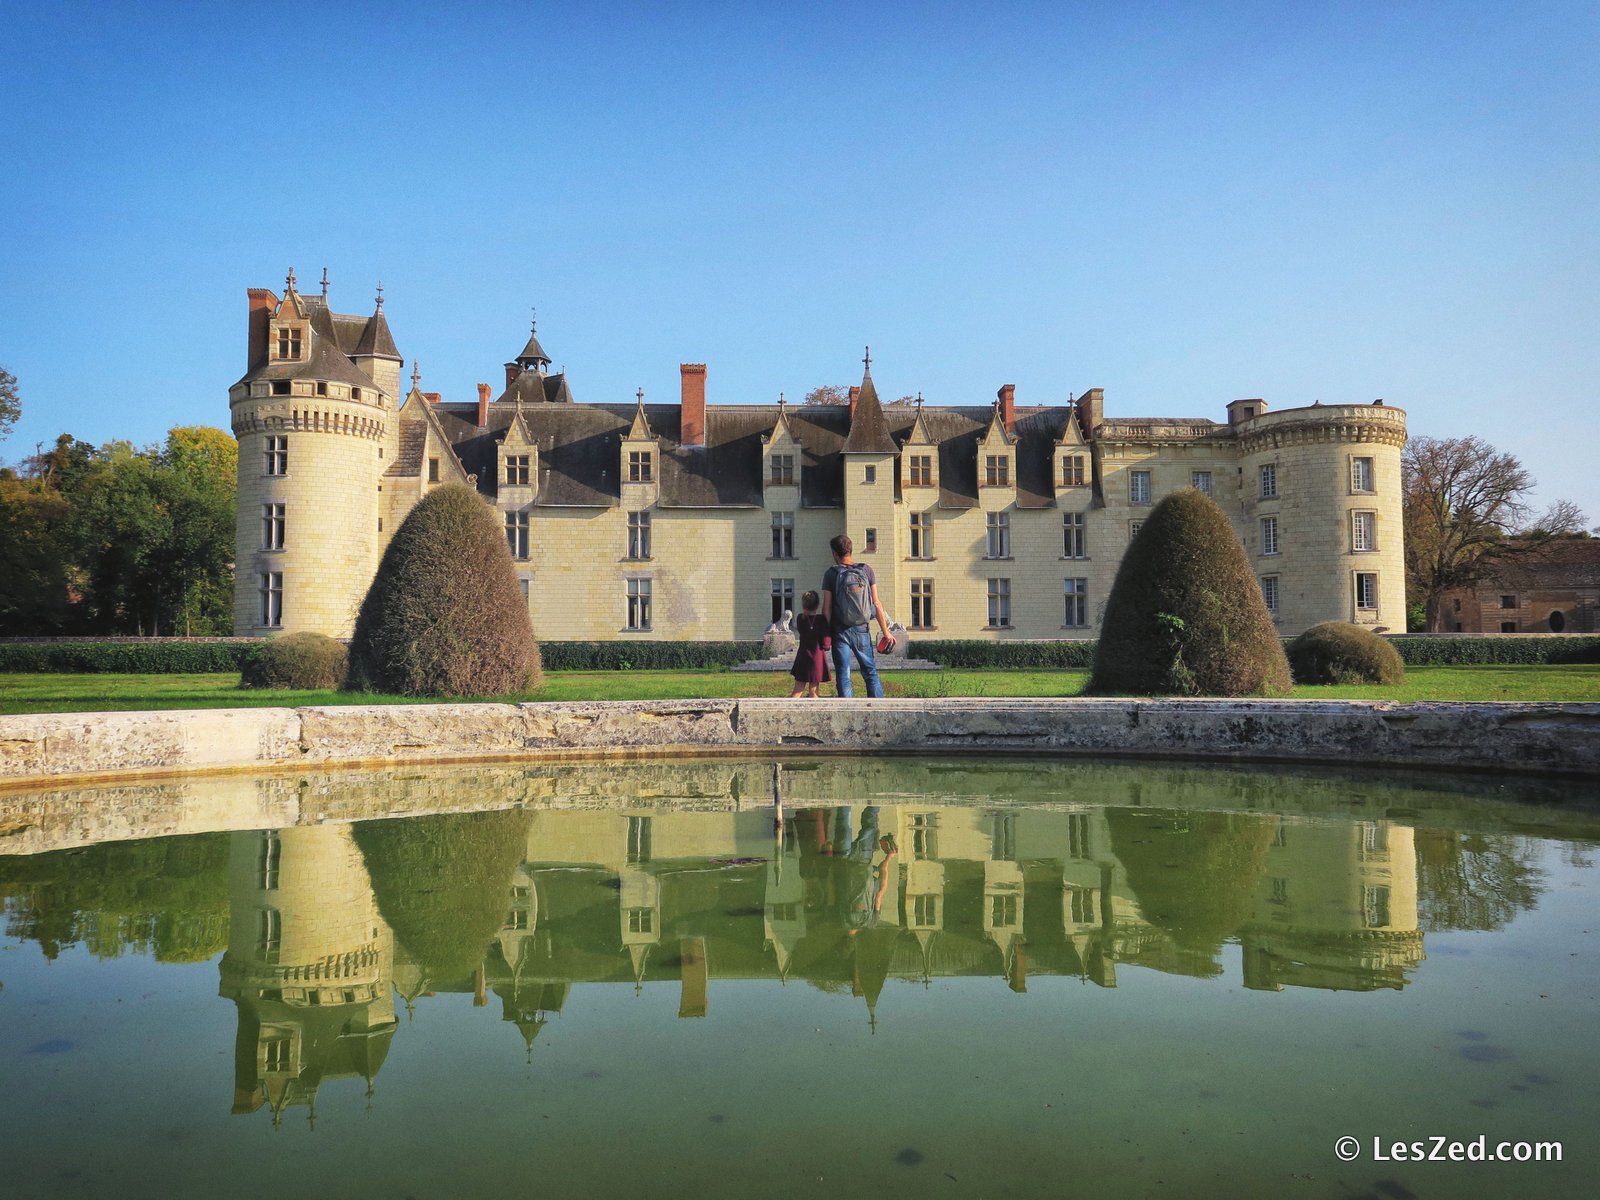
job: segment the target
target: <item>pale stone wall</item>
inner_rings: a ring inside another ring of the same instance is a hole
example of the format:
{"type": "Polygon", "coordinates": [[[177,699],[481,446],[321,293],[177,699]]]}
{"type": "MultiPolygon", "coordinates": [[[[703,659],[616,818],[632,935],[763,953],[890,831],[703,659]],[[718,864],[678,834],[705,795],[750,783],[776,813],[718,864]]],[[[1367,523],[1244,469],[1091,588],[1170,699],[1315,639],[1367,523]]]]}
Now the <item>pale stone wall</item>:
{"type": "Polygon", "coordinates": [[[260,396],[266,384],[238,386],[233,400],[233,428],[239,447],[234,633],[249,636],[310,630],[346,638],[377,566],[380,507],[379,477],[386,459],[379,456],[390,435],[387,397],[374,393],[372,402],[314,396],[310,381],[295,381],[295,396],[260,396]],[[260,573],[277,572],[283,575],[282,626],[275,630],[261,624],[260,573]],[[263,549],[263,505],[285,504],[284,541],[282,550],[263,549]],[[271,435],[287,438],[287,474],[267,475],[265,453],[271,435]]]}

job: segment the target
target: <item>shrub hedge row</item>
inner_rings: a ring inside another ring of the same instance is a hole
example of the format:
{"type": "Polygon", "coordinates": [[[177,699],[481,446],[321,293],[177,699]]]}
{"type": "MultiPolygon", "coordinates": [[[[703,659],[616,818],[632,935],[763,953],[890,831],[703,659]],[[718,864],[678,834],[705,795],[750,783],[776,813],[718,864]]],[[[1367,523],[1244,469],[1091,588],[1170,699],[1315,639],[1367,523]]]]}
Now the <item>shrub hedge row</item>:
{"type": "Polygon", "coordinates": [[[973,640],[913,640],[908,647],[909,657],[928,659],[948,668],[1067,669],[1090,669],[1093,665],[1097,642],[1093,640],[1017,642],[988,642],[973,640]]]}
{"type": "Polygon", "coordinates": [[[227,642],[190,642],[176,641],[122,642],[67,641],[57,642],[0,643],[0,672],[170,674],[228,673],[241,670],[246,657],[261,643],[255,640],[227,642]]]}
{"type": "MultiPolygon", "coordinates": [[[[0,672],[184,674],[241,671],[244,657],[259,641],[241,640],[229,642],[0,642],[0,672]]],[[[1600,663],[1600,635],[1482,636],[1393,635],[1387,638],[1408,666],[1569,663],[1600,663]]],[[[548,642],[541,645],[545,670],[703,669],[730,666],[762,656],[760,642],[548,642]]],[[[1096,649],[1096,641],[991,642],[972,640],[912,640],[908,654],[951,668],[1091,669],[1096,649]]]]}
{"type": "Polygon", "coordinates": [[[730,666],[762,657],[762,642],[713,642],[667,641],[585,642],[542,642],[540,646],[545,670],[664,670],[713,668],[730,666]]]}

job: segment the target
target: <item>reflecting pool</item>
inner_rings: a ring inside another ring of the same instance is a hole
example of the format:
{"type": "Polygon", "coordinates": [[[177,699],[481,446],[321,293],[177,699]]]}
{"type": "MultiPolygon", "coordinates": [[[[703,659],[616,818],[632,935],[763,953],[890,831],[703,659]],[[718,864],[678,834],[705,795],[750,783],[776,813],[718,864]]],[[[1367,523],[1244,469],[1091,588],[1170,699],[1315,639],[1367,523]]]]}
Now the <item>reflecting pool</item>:
{"type": "Polygon", "coordinates": [[[1261,769],[934,759],[478,767],[154,783],[0,796],[0,1112],[8,1135],[3,1192],[17,1197],[960,1196],[1571,1196],[1593,1188],[1600,1071],[1595,850],[1600,813],[1581,788],[1261,769]],[[1561,1162],[1397,1161],[1392,1142],[1486,1143],[1561,1143],[1561,1162]],[[1353,1162],[1335,1153],[1340,1137],[1357,1139],[1353,1162]]]}

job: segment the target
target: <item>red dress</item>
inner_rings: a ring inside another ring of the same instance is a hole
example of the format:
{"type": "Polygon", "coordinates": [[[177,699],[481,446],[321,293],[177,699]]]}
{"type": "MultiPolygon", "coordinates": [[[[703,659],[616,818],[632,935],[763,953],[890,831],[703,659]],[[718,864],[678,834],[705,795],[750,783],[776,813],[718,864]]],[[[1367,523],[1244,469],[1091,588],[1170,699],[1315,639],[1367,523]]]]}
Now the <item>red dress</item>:
{"type": "Polygon", "coordinates": [[[795,628],[798,638],[798,647],[791,673],[799,682],[806,684],[819,684],[831,681],[829,662],[831,647],[831,633],[820,613],[812,614],[802,613],[795,618],[795,628]]]}

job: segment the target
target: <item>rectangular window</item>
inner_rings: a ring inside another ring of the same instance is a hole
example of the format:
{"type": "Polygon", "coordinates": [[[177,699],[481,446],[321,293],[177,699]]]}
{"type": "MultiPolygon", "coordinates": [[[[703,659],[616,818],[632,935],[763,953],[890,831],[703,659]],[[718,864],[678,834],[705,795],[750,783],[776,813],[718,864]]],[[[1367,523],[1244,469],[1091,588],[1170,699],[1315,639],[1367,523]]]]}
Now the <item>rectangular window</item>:
{"type": "Polygon", "coordinates": [[[649,908],[629,908],[628,913],[629,932],[636,934],[652,934],[654,927],[654,910],[649,908]]]}
{"type": "Polygon", "coordinates": [[[268,1073],[288,1071],[291,1066],[292,1039],[288,1036],[280,1036],[263,1041],[263,1072],[268,1073]]]}
{"type": "Polygon", "coordinates": [[[1144,524],[1144,520],[1134,520],[1129,522],[1130,542],[1137,538],[1144,524]]]}
{"type": "Polygon", "coordinates": [[[987,539],[986,557],[991,559],[1011,557],[1011,547],[1009,513],[986,513],[987,539]]]}
{"type": "Polygon", "coordinates": [[[1500,633],[1513,634],[1519,631],[1515,621],[1501,622],[1500,629],[1500,633]]]}
{"type": "Polygon", "coordinates": [[[505,529],[508,546],[514,559],[525,560],[529,557],[529,514],[525,512],[510,512],[505,515],[505,529]]]}
{"type": "Polygon", "coordinates": [[[650,862],[652,857],[652,818],[647,816],[630,816],[628,820],[626,858],[627,864],[638,865],[650,862]]]}
{"type": "Polygon", "coordinates": [[[864,553],[872,553],[876,551],[877,547],[877,533],[874,527],[865,528],[864,553]]]}
{"type": "Polygon", "coordinates": [[[287,474],[287,436],[267,436],[264,455],[264,474],[270,476],[283,476],[287,474]]]}
{"type": "Polygon", "coordinates": [[[770,460],[771,467],[770,484],[778,486],[792,485],[795,480],[795,463],[794,456],[790,454],[773,454],[770,460]]]}
{"type": "Polygon", "coordinates": [[[440,460],[436,457],[430,457],[428,460],[428,482],[432,483],[436,483],[440,481],[440,460]]]}
{"type": "Polygon", "coordinates": [[[1269,499],[1279,497],[1275,464],[1265,464],[1260,467],[1260,498],[1269,499]]]}
{"type": "Polygon", "coordinates": [[[1077,925],[1091,925],[1096,922],[1095,909],[1096,890],[1081,888],[1069,888],[1070,920],[1077,925]]]}
{"type": "Polygon", "coordinates": [[[997,813],[992,817],[991,840],[991,861],[1015,861],[1017,856],[1016,851],[1016,813],[997,813]]]}
{"type": "Polygon", "coordinates": [[[987,455],[985,465],[985,482],[987,486],[1009,486],[1009,455],[987,455]]]}
{"type": "Polygon", "coordinates": [[[1006,628],[1011,626],[1011,581],[1007,578],[988,579],[988,606],[989,626],[995,628],[1006,628]]]}
{"type": "Polygon", "coordinates": [[[262,539],[261,548],[267,550],[282,550],[284,545],[286,503],[270,503],[262,506],[262,539]]]}
{"type": "Polygon", "coordinates": [[[1265,605],[1270,614],[1276,617],[1279,611],[1279,578],[1274,575],[1260,577],[1260,584],[1265,605]]]}
{"type": "Polygon", "coordinates": [[[1390,905],[1390,887],[1383,885],[1364,886],[1362,890],[1362,902],[1364,922],[1368,928],[1385,928],[1391,924],[1390,905]]]}
{"type": "Polygon", "coordinates": [[[930,629],[934,627],[934,581],[930,579],[911,579],[911,629],[930,629]]]}
{"type": "Polygon", "coordinates": [[[1353,552],[1368,552],[1376,549],[1375,528],[1375,513],[1370,511],[1357,511],[1352,513],[1351,546],[1353,552]]]}
{"type": "Polygon", "coordinates": [[[1502,595],[1500,598],[1500,607],[1503,609],[1516,609],[1518,606],[1516,595],[1502,595]]]}
{"type": "Polygon", "coordinates": [[[1088,626],[1087,603],[1087,578],[1069,578],[1064,581],[1065,608],[1064,625],[1069,628],[1082,628],[1088,626]]]}
{"type": "Polygon", "coordinates": [[[1191,472],[1191,486],[1209,497],[1213,493],[1212,472],[1208,470],[1196,470],[1191,472]]]}
{"type": "Polygon", "coordinates": [[[795,557],[794,548],[794,513],[773,513],[771,519],[771,557],[775,559],[791,559],[795,557]]]}
{"type": "Polygon", "coordinates": [[[282,626],[283,606],[283,574],[279,572],[267,572],[258,574],[258,588],[260,604],[259,613],[259,624],[266,627],[276,628],[282,626]]]}
{"type": "Polygon", "coordinates": [[[289,327],[280,327],[278,334],[278,359],[284,360],[298,361],[301,356],[302,340],[302,332],[299,328],[289,327]]]}
{"type": "Polygon", "coordinates": [[[938,831],[940,820],[940,813],[912,813],[910,818],[912,841],[912,855],[914,859],[929,860],[938,858],[938,831]]]}
{"type": "Polygon", "coordinates": [[[1010,928],[1017,924],[1018,898],[1015,894],[996,894],[990,897],[990,907],[991,927],[996,928],[1010,928]]]}
{"type": "Polygon", "coordinates": [[[651,558],[651,514],[647,512],[633,512],[628,514],[628,535],[627,558],[635,560],[646,560],[651,558]]]}
{"type": "Polygon", "coordinates": [[[937,928],[939,923],[939,896],[935,894],[919,894],[914,897],[913,910],[913,926],[925,929],[937,928]]]}
{"type": "Polygon", "coordinates": [[[1085,515],[1081,513],[1068,513],[1063,515],[1063,557],[1070,559],[1086,559],[1086,540],[1085,515]]]}
{"type": "Polygon", "coordinates": [[[771,601],[772,621],[776,623],[782,620],[785,610],[792,614],[796,611],[795,598],[795,580],[791,578],[772,578],[771,583],[771,601]]]}
{"type": "Polygon", "coordinates": [[[1086,481],[1086,456],[1078,455],[1063,456],[1062,463],[1062,486],[1068,487],[1079,486],[1084,486],[1086,481]]]}
{"type": "Polygon", "coordinates": [[[263,831],[258,849],[257,864],[257,886],[259,890],[276,890],[279,885],[281,858],[281,840],[277,830],[263,831]]]}
{"type": "Polygon", "coordinates": [[[1149,505],[1152,501],[1151,471],[1145,470],[1135,470],[1130,473],[1130,503],[1137,505],[1149,505]]]}
{"type": "Polygon", "coordinates": [[[264,908],[258,911],[258,932],[256,948],[258,954],[265,962],[275,962],[281,946],[281,914],[276,908],[264,908]]]}
{"type": "Polygon", "coordinates": [[[1370,457],[1352,457],[1351,462],[1351,489],[1354,494],[1374,493],[1374,460],[1370,457]]]}
{"type": "Polygon", "coordinates": [[[1279,551],[1278,526],[1277,517],[1262,517],[1260,521],[1261,551],[1262,555],[1276,555],[1279,551]]]}
{"type": "Polygon", "coordinates": [[[629,630],[642,631],[649,630],[651,625],[652,581],[648,579],[628,579],[627,584],[627,626],[629,630]]]}
{"type": "Polygon", "coordinates": [[[1378,575],[1372,572],[1357,572],[1354,581],[1356,610],[1363,612],[1375,612],[1378,607],[1377,587],[1378,575]]]}
{"type": "Polygon", "coordinates": [[[909,486],[931,486],[933,481],[932,470],[932,456],[925,454],[909,456],[909,486]]]}
{"type": "Polygon", "coordinates": [[[933,555],[932,534],[932,513],[912,513],[909,518],[909,557],[913,559],[931,559],[933,555]]]}
{"type": "Polygon", "coordinates": [[[653,475],[653,457],[651,452],[647,450],[633,450],[628,453],[628,481],[635,483],[647,483],[652,481],[653,475]]]}
{"type": "Polygon", "coordinates": [[[875,484],[877,476],[877,469],[875,465],[866,465],[864,469],[863,481],[867,484],[875,484]]]}
{"type": "Polygon", "coordinates": [[[1093,856],[1090,835],[1089,816],[1085,813],[1068,814],[1068,856],[1076,860],[1090,860],[1093,856]]]}
{"type": "Polygon", "coordinates": [[[530,481],[530,456],[526,455],[508,456],[505,460],[505,481],[507,485],[518,486],[528,485],[530,481]]]}
{"type": "Polygon", "coordinates": [[[531,580],[527,578],[521,578],[519,581],[521,596],[525,606],[530,599],[531,580]]]}

